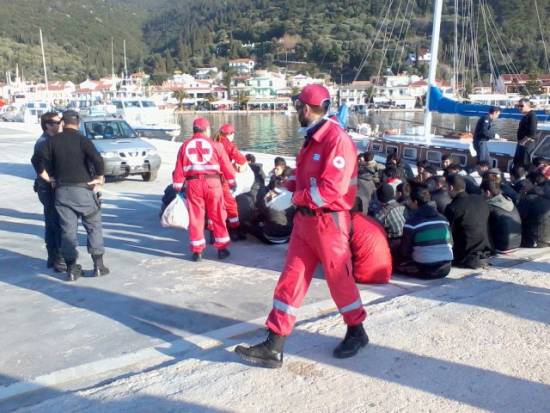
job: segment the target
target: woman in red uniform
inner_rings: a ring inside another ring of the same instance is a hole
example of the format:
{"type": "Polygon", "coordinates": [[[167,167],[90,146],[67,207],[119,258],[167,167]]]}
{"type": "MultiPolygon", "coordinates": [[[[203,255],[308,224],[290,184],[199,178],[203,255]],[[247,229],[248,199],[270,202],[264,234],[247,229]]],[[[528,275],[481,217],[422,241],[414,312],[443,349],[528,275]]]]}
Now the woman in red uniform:
{"type": "MultiPolygon", "coordinates": [[[[224,149],[230,160],[238,171],[241,168],[246,167],[247,163],[245,156],[239,151],[234,141],[235,130],[232,124],[223,124],[213,140],[220,142],[224,149]]],[[[227,182],[223,182],[224,199],[227,215],[228,228],[230,232],[231,239],[235,241],[246,237],[241,236],[237,230],[240,224],[239,220],[237,203],[231,192],[227,182]]]]}

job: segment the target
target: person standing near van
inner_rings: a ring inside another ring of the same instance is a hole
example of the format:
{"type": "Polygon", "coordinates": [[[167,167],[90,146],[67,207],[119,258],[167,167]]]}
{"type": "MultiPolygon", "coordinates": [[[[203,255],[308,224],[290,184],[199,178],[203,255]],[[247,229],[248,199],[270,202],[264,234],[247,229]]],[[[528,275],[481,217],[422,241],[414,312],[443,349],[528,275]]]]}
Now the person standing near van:
{"type": "Polygon", "coordinates": [[[109,270],[103,263],[104,249],[100,203],[94,188],[104,182],[104,164],[101,156],[91,141],[79,133],[79,116],[77,112],[69,110],[63,113],[62,122],[63,132],[52,136],[41,152],[38,171],[41,177],[55,188],[55,206],[59,215],[61,230],[61,253],[67,265],[67,281],[76,281],[82,274],[82,268],[77,263],[78,254],[77,249],[78,241],[77,237],[78,219],[81,218],[88,237],[88,251],[91,255],[94,263],[93,276],[101,276],[109,274],[109,270]],[[94,177],[89,167],[93,165],[94,177]]]}

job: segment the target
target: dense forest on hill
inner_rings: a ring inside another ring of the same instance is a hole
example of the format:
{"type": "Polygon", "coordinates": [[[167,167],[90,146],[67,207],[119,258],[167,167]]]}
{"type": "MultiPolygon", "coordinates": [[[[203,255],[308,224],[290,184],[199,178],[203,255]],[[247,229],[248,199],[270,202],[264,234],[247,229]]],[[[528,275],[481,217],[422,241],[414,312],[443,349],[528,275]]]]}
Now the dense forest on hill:
{"type": "MultiPolygon", "coordinates": [[[[159,80],[175,70],[192,71],[197,67],[211,65],[222,67],[229,58],[254,56],[260,66],[287,65],[296,70],[314,72],[319,70],[330,73],[335,80],[349,81],[356,77],[364,79],[390,67],[394,71],[406,69],[423,73],[427,69],[421,66],[409,67],[405,62],[408,54],[417,52],[420,47],[429,46],[433,4],[432,0],[343,0],[339,1],[309,0],[162,0],[158,1],[138,0],[17,0],[0,0],[0,66],[4,71],[18,63],[27,74],[40,75],[40,56],[36,56],[38,41],[38,26],[42,27],[46,41],[49,66],[56,75],[79,79],[104,75],[111,71],[111,36],[115,39],[115,65],[118,73],[122,66],[122,39],[126,39],[130,70],[142,68],[159,80]],[[393,26],[393,36],[387,35],[393,26]]],[[[546,40],[550,40],[550,31],[545,23],[550,15],[550,2],[542,0],[459,0],[445,1],[441,40],[442,76],[449,77],[453,59],[455,4],[473,4],[473,23],[480,33],[468,47],[478,50],[478,57],[469,63],[488,76],[488,72],[509,72],[511,68],[524,73],[549,72],[535,7],[536,1],[546,40]],[[479,4],[483,4],[493,18],[500,40],[482,34],[481,11],[477,12],[479,4]]]]}

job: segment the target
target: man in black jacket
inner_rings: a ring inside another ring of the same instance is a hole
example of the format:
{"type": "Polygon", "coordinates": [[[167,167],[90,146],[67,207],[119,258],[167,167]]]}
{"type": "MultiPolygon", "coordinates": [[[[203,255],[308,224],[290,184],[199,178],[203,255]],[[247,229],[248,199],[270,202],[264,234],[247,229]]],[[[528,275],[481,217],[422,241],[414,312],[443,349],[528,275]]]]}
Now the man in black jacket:
{"type": "Polygon", "coordinates": [[[491,107],[486,115],[483,115],[478,121],[475,128],[473,139],[473,146],[477,153],[478,161],[484,161],[489,162],[489,158],[488,141],[495,138],[495,131],[493,125],[493,121],[497,119],[500,114],[500,109],[497,107],[491,107]]]}
{"type": "Polygon", "coordinates": [[[37,176],[34,183],[34,189],[37,194],[39,199],[43,206],[45,225],[45,241],[48,255],[47,262],[47,267],[52,268],[57,272],[66,272],[66,265],[62,258],[60,253],[61,237],[61,231],[58,214],[55,208],[55,192],[51,185],[39,176],[39,162],[40,154],[44,147],[48,142],[50,137],[58,133],[60,129],[61,119],[60,115],[55,112],[46,112],[41,117],[41,125],[43,133],[35,143],[33,155],[31,159],[32,164],[35,169],[37,176]]]}
{"type": "Polygon", "coordinates": [[[520,165],[525,167],[527,170],[531,160],[531,154],[536,145],[537,121],[536,113],[534,111],[531,107],[529,100],[526,98],[522,98],[518,103],[517,107],[522,112],[523,116],[519,124],[517,132],[517,144],[513,162],[514,166],[520,165]]]}
{"type": "Polygon", "coordinates": [[[61,240],[61,252],[67,264],[67,281],[74,281],[82,275],[82,268],[76,263],[78,254],[77,249],[78,241],[77,236],[78,220],[80,217],[88,236],[88,251],[92,256],[94,264],[93,276],[100,276],[108,274],[109,270],[103,263],[104,246],[103,242],[100,204],[94,188],[103,183],[104,164],[101,156],[90,140],[78,133],[79,123],[79,117],[76,111],[64,111],[63,116],[63,132],[51,137],[41,152],[38,168],[41,177],[55,187],[55,205],[59,216],[62,233],[61,240]],[[89,171],[92,165],[95,176],[89,171]]]}
{"type": "Polygon", "coordinates": [[[454,258],[454,264],[458,266],[475,269],[487,265],[487,261],[491,253],[488,234],[488,223],[490,211],[487,202],[481,195],[469,194],[466,191],[466,185],[463,177],[455,174],[447,176],[447,180],[453,200],[446,208],[445,213],[450,225],[454,242],[453,248],[454,258]]]}
{"type": "Polygon", "coordinates": [[[498,252],[507,252],[519,248],[521,243],[521,239],[522,227],[520,215],[512,200],[504,195],[501,190],[500,177],[492,174],[487,174],[482,183],[481,188],[488,200],[490,210],[489,223],[489,235],[492,247],[498,252]]]}
{"type": "Polygon", "coordinates": [[[518,207],[522,221],[522,247],[533,248],[540,248],[550,246],[550,181],[546,180],[533,187],[523,196],[519,202],[518,207]]]}
{"type": "Polygon", "coordinates": [[[444,215],[446,207],[453,201],[448,191],[448,186],[444,176],[432,176],[426,181],[426,185],[427,185],[431,193],[431,197],[432,201],[436,204],[438,212],[444,215]]]}

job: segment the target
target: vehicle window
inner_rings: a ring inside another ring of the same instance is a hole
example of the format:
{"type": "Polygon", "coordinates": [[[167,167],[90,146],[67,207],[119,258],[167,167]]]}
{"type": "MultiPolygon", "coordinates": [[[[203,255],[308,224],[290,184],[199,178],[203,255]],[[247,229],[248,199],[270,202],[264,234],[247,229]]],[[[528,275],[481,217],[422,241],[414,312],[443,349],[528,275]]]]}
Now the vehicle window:
{"type": "Polygon", "coordinates": [[[86,122],[84,128],[86,136],[91,139],[120,139],[135,138],[136,134],[132,130],[125,122],[119,121],[93,121],[91,122],[86,122]]]}
{"type": "Polygon", "coordinates": [[[154,102],[150,101],[141,101],[142,106],[145,107],[154,107],[156,106],[154,102]]]}
{"type": "Polygon", "coordinates": [[[404,148],[403,153],[403,157],[406,159],[416,160],[417,158],[417,149],[415,148],[404,148]]]}
{"type": "Polygon", "coordinates": [[[375,152],[379,153],[383,152],[383,149],[382,144],[378,144],[374,143],[372,145],[372,151],[375,152]]]}
{"type": "Polygon", "coordinates": [[[390,145],[386,145],[386,154],[388,155],[394,153],[398,154],[398,147],[396,146],[390,145]]]}
{"type": "Polygon", "coordinates": [[[441,161],[442,154],[440,152],[436,151],[427,151],[426,158],[428,162],[438,163],[442,162],[441,161]]]}
{"type": "Polygon", "coordinates": [[[116,106],[117,109],[123,109],[123,106],[121,101],[115,101],[111,102],[116,106]]]}
{"type": "Polygon", "coordinates": [[[467,162],[467,158],[465,155],[454,153],[452,153],[451,156],[453,160],[457,161],[460,166],[466,166],[467,162]]]}
{"type": "Polygon", "coordinates": [[[127,101],[123,103],[125,103],[125,107],[130,108],[141,108],[140,102],[138,101],[127,101]]]}
{"type": "Polygon", "coordinates": [[[550,135],[547,135],[542,138],[542,140],[540,144],[535,150],[533,154],[533,157],[542,157],[546,159],[550,159],[550,135]]]}

